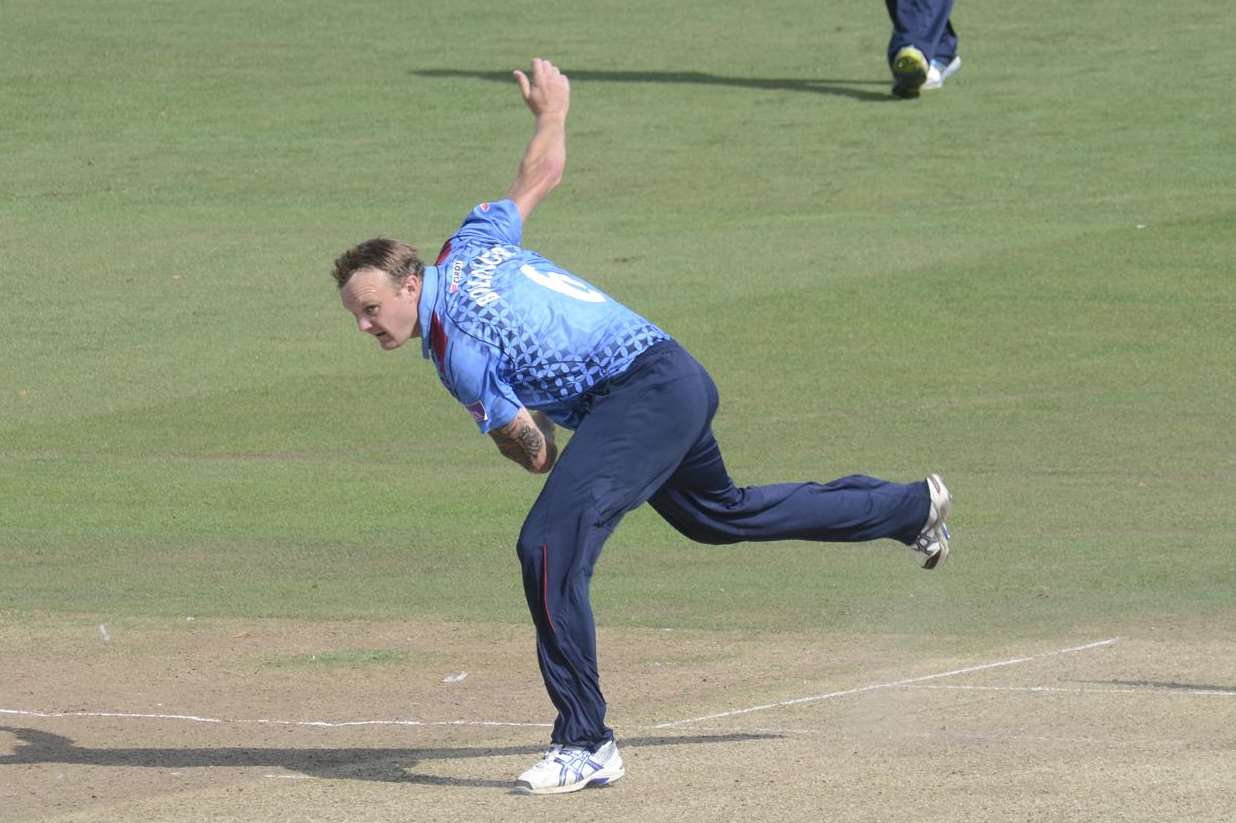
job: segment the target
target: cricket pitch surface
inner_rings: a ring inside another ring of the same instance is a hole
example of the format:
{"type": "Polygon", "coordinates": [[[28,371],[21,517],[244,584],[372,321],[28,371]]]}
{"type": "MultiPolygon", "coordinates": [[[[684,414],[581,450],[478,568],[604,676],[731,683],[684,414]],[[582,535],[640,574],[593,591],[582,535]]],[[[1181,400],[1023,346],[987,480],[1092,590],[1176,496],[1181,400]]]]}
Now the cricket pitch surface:
{"type": "Polygon", "coordinates": [[[512,780],[541,754],[554,714],[541,686],[530,625],[136,619],[108,624],[52,617],[0,628],[6,673],[0,683],[0,818],[6,821],[504,821],[545,820],[561,813],[592,821],[757,821],[1219,821],[1236,820],[1236,664],[1229,638],[1208,636],[1201,622],[1088,627],[1057,638],[991,643],[991,639],[839,634],[705,632],[670,629],[600,629],[601,677],[628,776],[611,787],[547,798],[515,794],[512,780]]]}

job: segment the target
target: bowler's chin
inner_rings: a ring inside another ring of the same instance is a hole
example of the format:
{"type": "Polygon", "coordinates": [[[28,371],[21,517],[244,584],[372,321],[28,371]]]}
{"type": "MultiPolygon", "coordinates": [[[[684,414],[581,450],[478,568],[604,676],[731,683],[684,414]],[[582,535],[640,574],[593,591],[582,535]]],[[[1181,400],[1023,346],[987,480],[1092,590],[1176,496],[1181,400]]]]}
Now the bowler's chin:
{"type": "Polygon", "coordinates": [[[396,349],[403,345],[406,341],[398,339],[388,334],[387,334],[377,338],[380,346],[383,350],[387,351],[396,349]]]}

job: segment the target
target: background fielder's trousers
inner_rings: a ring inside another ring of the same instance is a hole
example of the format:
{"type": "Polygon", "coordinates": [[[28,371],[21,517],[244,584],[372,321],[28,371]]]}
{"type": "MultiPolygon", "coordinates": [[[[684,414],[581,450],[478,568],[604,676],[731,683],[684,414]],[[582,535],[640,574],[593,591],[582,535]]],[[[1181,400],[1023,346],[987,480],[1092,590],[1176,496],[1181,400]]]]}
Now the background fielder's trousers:
{"type": "Polygon", "coordinates": [[[898,50],[907,45],[915,46],[923,52],[928,60],[936,59],[947,65],[957,54],[958,39],[950,21],[953,0],[886,0],[886,7],[893,27],[888,50],[888,60],[891,65],[898,50]]]}
{"type": "Polygon", "coordinates": [[[860,541],[887,537],[911,544],[927,519],[930,501],[925,481],[902,485],[856,474],[825,484],[809,482],[737,488],[729,477],[709,425],[719,403],[716,388],[705,369],[674,341],[665,341],[644,352],[624,374],[596,386],[590,393],[591,407],[553,469],[522,528],[517,547],[528,605],[537,630],[539,663],[550,698],[559,712],[551,738],[554,743],[594,748],[613,738],[604,721],[606,706],[599,684],[594,626],[589,593],[590,580],[603,543],[625,513],[646,502],[686,537],[706,543],[779,540],[860,541]]]}

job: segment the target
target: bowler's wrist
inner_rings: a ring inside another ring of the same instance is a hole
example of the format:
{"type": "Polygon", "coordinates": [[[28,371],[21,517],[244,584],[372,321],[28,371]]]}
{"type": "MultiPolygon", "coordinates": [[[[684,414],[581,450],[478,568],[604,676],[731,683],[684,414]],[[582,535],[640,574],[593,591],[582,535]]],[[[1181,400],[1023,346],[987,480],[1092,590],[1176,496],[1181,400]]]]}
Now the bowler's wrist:
{"type": "Polygon", "coordinates": [[[543,111],[535,114],[535,121],[537,128],[564,128],[567,116],[567,111],[543,111]]]}

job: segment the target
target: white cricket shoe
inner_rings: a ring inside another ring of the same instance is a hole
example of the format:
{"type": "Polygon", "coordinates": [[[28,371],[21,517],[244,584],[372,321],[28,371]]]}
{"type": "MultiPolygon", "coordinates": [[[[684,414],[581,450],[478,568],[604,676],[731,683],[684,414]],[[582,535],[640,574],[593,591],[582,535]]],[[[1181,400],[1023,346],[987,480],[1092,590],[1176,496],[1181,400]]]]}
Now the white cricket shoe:
{"type": "Polygon", "coordinates": [[[952,504],[952,496],[938,474],[931,474],[926,478],[931,500],[928,516],[923,528],[915,542],[910,548],[917,563],[924,569],[933,569],[946,560],[949,554],[949,533],[945,520],[951,512],[952,504]]]}
{"type": "Polygon", "coordinates": [[[625,773],[622,759],[614,742],[610,740],[595,752],[581,747],[554,745],[540,761],[519,776],[515,784],[516,790],[533,794],[552,794],[573,792],[592,786],[605,786],[623,777],[625,773]]]}
{"type": "Polygon", "coordinates": [[[947,64],[934,58],[930,62],[926,79],[922,86],[923,90],[940,88],[947,79],[959,70],[961,66],[961,60],[960,56],[956,56],[947,64]]]}

